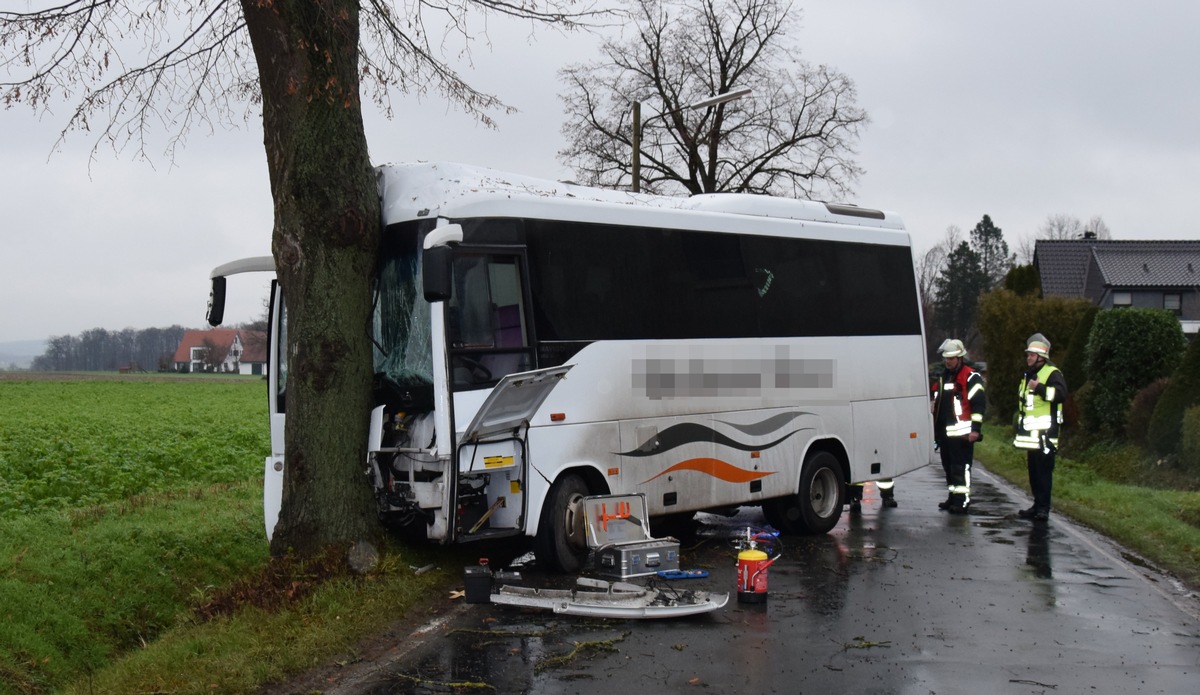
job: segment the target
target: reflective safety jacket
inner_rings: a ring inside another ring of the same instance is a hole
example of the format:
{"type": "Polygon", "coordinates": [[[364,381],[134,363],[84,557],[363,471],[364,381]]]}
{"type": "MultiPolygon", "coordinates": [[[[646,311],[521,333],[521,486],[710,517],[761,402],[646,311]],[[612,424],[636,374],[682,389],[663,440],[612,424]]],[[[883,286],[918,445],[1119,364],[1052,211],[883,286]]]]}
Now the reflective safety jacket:
{"type": "Polygon", "coordinates": [[[982,434],[982,425],[986,402],[985,387],[981,375],[972,368],[964,364],[952,375],[943,370],[934,388],[935,440],[951,437],[965,437],[973,431],[982,434]]]}
{"type": "Polygon", "coordinates": [[[1046,453],[1058,447],[1059,432],[1063,417],[1061,405],[1066,397],[1066,383],[1061,371],[1047,361],[1033,377],[1039,384],[1033,391],[1028,388],[1029,374],[1025,374],[1020,383],[1017,428],[1013,443],[1017,448],[1033,450],[1039,449],[1046,453]]]}

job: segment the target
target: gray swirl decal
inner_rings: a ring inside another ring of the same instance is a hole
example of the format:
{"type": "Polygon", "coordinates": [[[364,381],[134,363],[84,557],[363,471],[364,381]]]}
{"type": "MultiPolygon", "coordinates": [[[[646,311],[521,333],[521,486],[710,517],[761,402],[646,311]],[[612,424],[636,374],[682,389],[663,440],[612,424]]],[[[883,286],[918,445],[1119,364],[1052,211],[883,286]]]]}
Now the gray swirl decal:
{"type": "Polygon", "coordinates": [[[797,411],[777,414],[759,422],[745,425],[719,420],[723,424],[730,426],[746,434],[754,436],[760,436],[772,433],[782,428],[793,420],[802,416],[815,414],[805,411],[797,411]]]}
{"type": "Polygon", "coordinates": [[[619,456],[634,457],[644,457],[662,453],[690,443],[709,442],[726,446],[743,451],[759,451],[772,448],[799,432],[814,428],[800,428],[774,441],[764,444],[754,444],[739,442],[709,427],[694,423],[681,423],[670,427],[657,434],[654,438],[627,452],[618,452],[619,456]]]}

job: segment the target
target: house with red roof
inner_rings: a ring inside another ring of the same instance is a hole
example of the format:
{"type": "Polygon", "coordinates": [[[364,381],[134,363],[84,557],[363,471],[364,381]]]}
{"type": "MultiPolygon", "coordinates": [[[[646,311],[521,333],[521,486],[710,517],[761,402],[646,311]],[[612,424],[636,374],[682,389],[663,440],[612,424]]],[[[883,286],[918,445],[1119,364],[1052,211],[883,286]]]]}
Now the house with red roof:
{"type": "Polygon", "coordinates": [[[197,373],[203,372],[260,375],[266,374],[267,350],[267,334],[262,331],[236,329],[217,328],[208,330],[189,330],[185,332],[173,357],[174,370],[182,372],[197,373]]]}

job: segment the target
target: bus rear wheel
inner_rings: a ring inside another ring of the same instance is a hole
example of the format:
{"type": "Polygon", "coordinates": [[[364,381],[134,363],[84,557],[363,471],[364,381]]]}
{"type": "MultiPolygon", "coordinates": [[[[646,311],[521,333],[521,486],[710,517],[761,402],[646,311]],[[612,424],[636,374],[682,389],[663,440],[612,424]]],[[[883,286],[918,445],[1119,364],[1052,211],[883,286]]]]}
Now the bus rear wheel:
{"type": "Polygon", "coordinates": [[[764,513],[769,523],[783,533],[794,535],[814,535],[826,533],[836,525],[842,513],[842,497],[845,481],[840,462],[832,453],[821,451],[809,457],[802,469],[798,493],[763,502],[764,513]]]}
{"type": "Polygon", "coordinates": [[[587,484],[581,476],[571,473],[563,475],[552,485],[544,503],[537,534],[534,540],[534,552],[539,564],[551,572],[574,573],[582,569],[588,557],[588,550],[584,517],[584,498],[590,494],[587,484]]]}

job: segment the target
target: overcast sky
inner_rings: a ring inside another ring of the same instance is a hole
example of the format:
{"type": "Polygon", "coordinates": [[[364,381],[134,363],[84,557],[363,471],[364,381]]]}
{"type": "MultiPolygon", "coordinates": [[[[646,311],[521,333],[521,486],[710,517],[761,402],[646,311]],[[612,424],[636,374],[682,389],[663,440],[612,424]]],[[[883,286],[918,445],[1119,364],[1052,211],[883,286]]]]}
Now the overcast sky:
{"type": "MultiPolygon", "coordinates": [[[[920,0],[813,0],[795,4],[804,14],[792,39],[806,61],[833,65],[857,82],[859,104],[873,119],[857,147],[865,173],[851,202],[901,214],[920,252],[938,242],[952,224],[966,232],[988,213],[1014,250],[1053,214],[1103,218],[1117,239],[1200,239],[1191,216],[1200,167],[1200,45],[1193,34],[1200,23],[1200,4],[1190,0],[1152,0],[1142,3],[1090,0],[967,2],[920,0]]],[[[114,330],[173,325],[202,327],[210,269],[231,259],[270,253],[271,208],[259,121],[238,132],[195,133],[172,165],[159,156],[154,166],[101,151],[89,166],[92,140],[76,134],[57,153],[50,153],[67,110],[39,120],[24,107],[0,111],[0,202],[0,342],[73,334],[98,327],[114,330]]],[[[373,159],[379,163],[420,160],[456,161],[549,178],[574,178],[555,158],[562,144],[558,68],[596,56],[596,38],[543,32],[531,43],[526,27],[507,29],[491,22],[492,49],[477,47],[463,75],[521,111],[490,131],[436,98],[396,99],[398,117],[391,122],[368,113],[368,135],[373,159]]],[[[229,323],[259,316],[268,280],[230,281],[229,323]]]]}

